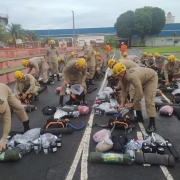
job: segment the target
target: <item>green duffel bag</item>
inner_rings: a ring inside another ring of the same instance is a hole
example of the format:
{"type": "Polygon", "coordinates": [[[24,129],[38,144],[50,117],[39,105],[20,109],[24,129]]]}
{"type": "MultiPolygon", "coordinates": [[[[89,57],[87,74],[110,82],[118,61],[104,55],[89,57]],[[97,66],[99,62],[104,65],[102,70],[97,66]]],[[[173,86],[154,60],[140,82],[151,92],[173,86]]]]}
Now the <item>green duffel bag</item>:
{"type": "Polygon", "coordinates": [[[16,161],[20,159],[21,157],[20,153],[18,151],[14,150],[6,150],[1,152],[0,153],[0,161],[4,162],[11,161],[16,161]]]}
{"type": "Polygon", "coordinates": [[[125,154],[111,153],[105,153],[95,152],[91,152],[89,156],[89,158],[90,162],[95,163],[93,162],[108,163],[114,163],[127,164],[131,164],[133,161],[130,155],[129,154],[125,154]]]}

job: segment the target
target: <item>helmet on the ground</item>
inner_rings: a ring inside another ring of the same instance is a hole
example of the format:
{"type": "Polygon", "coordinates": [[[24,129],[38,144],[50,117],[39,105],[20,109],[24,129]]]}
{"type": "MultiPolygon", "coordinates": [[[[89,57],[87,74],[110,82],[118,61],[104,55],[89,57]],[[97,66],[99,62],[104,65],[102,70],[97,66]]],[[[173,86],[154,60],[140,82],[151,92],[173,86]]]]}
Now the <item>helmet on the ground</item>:
{"type": "Polygon", "coordinates": [[[78,110],[80,114],[85,115],[87,115],[89,112],[89,107],[87,106],[80,106],[82,105],[78,106],[78,110]]]}
{"type": "Polygon", "coordinates": [[[143,56],[147,56],[147,53],[145,52],[143,52],[143,56]]]}
{"type": "Polygon", "coordinates": [[[58,62],[61,62],[62,59],[59,57],[58,58],[58,62]]]}
{"type": "Polygon", "coordinates": [[[158,52],[157,51],[154,55],[156,58],[160,56],[158,52]]]}
{"type": "Polygon", "coordinates": [[[173,100],[172,98],[173,103],[179,104],[180,102],[180,89],[177,89],[172,92],[173,100]]]}
{"type": "Polygon", "coordinates": [[[22,61],[22,65],[26,67],[28,66],[28,60],[25,59],[22,61]]]}
{"type": "Polygon", "coordinates": [[[75,53],[73,51],[69,54],[71,54],[71,56],[75,56],[75,53]]]}
{"type": "Polygon", "coordinates": [[[126,66],[125,65],[121,63],[117,63],[113,68],[113,76],[117,76],[121,73],[126,70],[126,66]]]}
{"type": "Polygon", "coordinates": [[[14,75],[15,75],[15,77],[17,80],[21,80],[22,79],[24,74],[20,71],[16,71],[14,75]]]}
{"type": "Polygon", "coordinates": [[[116,60],[112,59],[109,59],[108,62],[108,67],[111,69],[113,69],[113,67],[116,63],[116,60]]]}
{"type": "Polygon", "coordinates": [[[48,42],[52,45],[55,45],[57,43],[53,40],[51,40],[48,42]]]}
{"type": "Polygon", "coordinates": [[[151,53],[147,56],[152,57],[153,57],[153,55],[151,53]]]}
{"type": "Polygon", "coordinates": [[[170,55],[168,58],[168,62],[172,62],[171,63],[175,61],[175,59],[176,59],[174,55],[170,55]]]}
{"type": "Polygon", "coordinates": [[[76,63],[76,67],[79,69],[85,68],[86,66],[86,60],[83,58],[79,58],[81,59],[78,59],[76,63]]]}
{"type": "Polygon", "coordinates": [[[123,57],[127,57],[127,52],[124,52],[123,55],[123,57]]]}

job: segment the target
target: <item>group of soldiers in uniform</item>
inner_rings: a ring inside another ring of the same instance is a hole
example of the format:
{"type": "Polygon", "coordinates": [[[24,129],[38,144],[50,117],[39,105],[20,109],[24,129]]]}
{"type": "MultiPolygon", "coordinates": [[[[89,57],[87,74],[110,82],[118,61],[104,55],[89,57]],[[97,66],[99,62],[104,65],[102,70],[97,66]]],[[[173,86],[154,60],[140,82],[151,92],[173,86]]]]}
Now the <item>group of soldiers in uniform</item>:
{"type": "Polygon", "coordinates": [[[30,60],[25,59],[22,61],[22,65],[29,68],[28,72],[29,73],[25,74],[21,71],[16,71],[14,74],[16,80],[14,88],[14,95],[11,90],[6,84],[0,83],[0,114],[2,114],[3,119],[4,123],[3,134],[0,143],[0,151],[6,148],[6,139],[10,131],[11,125],[11,108],[18,118],[23,124],[24,128],[24,132],[30,129],[29,124],[29,120],[24,108],[21,103],[21,100],[25,99],[31,94],[34,98],[34,100],[39,100],[38,93],[40,86],[38,80],[42,71],[44,89],[48,88],[47,87],[48,75],[48,69],[51,73],[51,77],[54,81],[56,75],[58,81],[60,81],[60,77],[59,72],[63,73],[62,74],[62,88],[61,86],[59,105],[63,107],[63,98],[66,92],[67,84],[81,84],[84,88],[83,103],[85,100],[85,95],[87,91],[88,86],[94,84],[93,80],[95,73],[100,74],[103,62],[103,58],[99,53],[95,51],[96,42],[92,41],[89,46],[85,41],[83,49],[85,51],[83,56],[79,58],[75,58],[75,53],[73,52],[67,55],[60,55],[57,47],[55,47],[56,42],[51,39],[46,47],[46,58],[40,57],[35,57],[28,59],[30,60]],[[34,75],[29,74],[34,67],[35,71],[34,75]],[[64,64],[63,68],[60,67],[64,64]]]}
{"type": "MultiPolygon", "coordinates": [[[[40,57],[35,57],[28,60],[23,60],[22,63],[25,67],[29,67],[29,71],[26,75],[21,71],[17,71],[14,73],[16,81],[14,89],[15,96],[7,85],[0,83],[0,114],[2,114],[4,123],[3,134],[0,144],[0,151],[4,148],[5,150],[5,141],[10,130],[11,126],[11,109],[12,109],[24,126],[24,132],[30,129],[28,117],[20,101],[19,100],[24,99],[30,94],[34,95],[34,100],[38,100],[38,91],[40,87],[38,80],[42,71],[43,76],[43,82],[44,88],[47,88],[48,75],[47,74],[50,66],[51,75],[53,80],[56,74],[58,82],[60,78],[59,72],[62,71],[62,85],[60,95],[59,105],[63,107],[63,98],[66,92],[67,84],[81,84],[84,88],[84,92],[83,101],[85,101],[85,95],[89,86],[90,85],[95,85],[93,80],[96,73],[100,74],[104,61],[101,55],[95,51],[96,42],[92,40],[89,46],[85,41],[83,48],[84,56],[75,59],[75,54],[73,51],[68,55],[63,56],[59,54],[58,48],[55,47],[55,40],[51,40],[46,48],[46,58],[40,57]],[[29,74],[34,67],[35,71],[34,75],[29,74]],[[60,65],[64,63],[64,67],[62,70],[60,65]]],[[[124,107],[131,108],[133,107],[136,111],[137,117],[133,122],[143,122],[141,100],[144,95],[147,112],[150,118],[150,122],[147,131],[149,133],[155,131],[155,120],[156,112],[154,102],[154,98],[156,93],[158,80],[157,72],[147,65],[148,68],[140,67],[133,57],[128,59],[127,53],[123,52],[123,57],[117,62],[111,58],[108,62],[108,66],[112,69],[113,76],[120,81],[117,90],[121,88],[121,100],[119,109],[124,107]],[[126,98],[129,93],[130,95],[130,100],[127,104],[126,98]]],[[[167,63],[163,64],[162,69],[166,81],[165,85],[169,85],[171,81],[170,77],[180,77],[180,62],[176,60],[174,56],[172,55],[167,58],[167,63]]],[[[154,65],[161,65],[163,61],[160,55],[155,54],[154,65]]],[[[147,64],[153,65],[150,63],[151,59],[147,59],[147,64]]],[[[145,60],[145,52],[141,61],[142,62],[143,57],[145,60]]]]}
{"type": "Polygon", "coordinates": [[[165,85],[170,85],[172,78],[176,78],[180,77],[180,61],[176,60],[175,56],[173,54],[167,58],[158,54],[160,53],[155,53],[153,58],[152,54],[148,55],[145,51],[140,59],[140,60],[134,56],[129,57],[125,51],[121,58],[117,61],[113,59],[108,59],[108,66],[112,71],[112,76],[119,82],[115,88],[115,91],[120,91],[120,99],[119,104],[120,102],[119,110],[124,107],[131,108],[133,107],[136,112],[136,117],[131,122],[144,122],[142,114],[142,108],[141,101],[144,96],[145,100],[146,109],[147,113],[150,118],[148,128],[146,129],[147,133],[151,133],[156,129],[155,124],[156,109],[155,108],[154,99],[157,91],[158,79],[158,74],[156,70],[157,69],[159,70],[160,74],[164,77],[165,81],[165,85]],[[142,64],[146,65],[142,68],[142,64]]]}

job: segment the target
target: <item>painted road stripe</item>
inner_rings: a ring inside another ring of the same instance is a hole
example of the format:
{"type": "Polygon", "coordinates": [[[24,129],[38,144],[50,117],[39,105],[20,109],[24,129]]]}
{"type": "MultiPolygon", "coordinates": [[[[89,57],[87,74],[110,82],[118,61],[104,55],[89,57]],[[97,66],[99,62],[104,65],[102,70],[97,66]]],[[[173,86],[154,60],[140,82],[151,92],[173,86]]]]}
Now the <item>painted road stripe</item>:
{"type": "MultiPolygon", "coordinates": [[[[75,157],[68,173],[66,180],[72,180],[77,167],[79,161],[82,154],[81,169],[81,176],[80,174],[81,180],[87,180],[88,178],[88,167],[87,167],[89,152],[89,144],[90,138],[92,127],[94,116],[94,115],[95,114],[91,113],[89,118],[88,125],[86,128],[81,141],[76,153],[75,157]]],[[[102,91],[103,88],[107,78],[107,69],[106,72],[103,82],[99,91],[99,92],[102,91]]]]}
{"type": "MultiPolygon", "coordinates": [[[[91,128],[87,128],[85,131],[86,137],[86,143],[83,145],[85,145],[83,149],[83,152],[81,164],[81,180],[87,180],[88,178],[88,169],[87,165],[88,161],[89,149],[89,145],[90,137],[92,129],[91,127],[92,127],[94,116],[95,115],[91,113],[88,123],[90,127],[91,128]]],[[[103,90],[107,77],[107,71],[106,69],[106,73],[100,89],[99,92],[103,90]]],[[[114,58],[114,55],[113,56],[114,58]]]]}

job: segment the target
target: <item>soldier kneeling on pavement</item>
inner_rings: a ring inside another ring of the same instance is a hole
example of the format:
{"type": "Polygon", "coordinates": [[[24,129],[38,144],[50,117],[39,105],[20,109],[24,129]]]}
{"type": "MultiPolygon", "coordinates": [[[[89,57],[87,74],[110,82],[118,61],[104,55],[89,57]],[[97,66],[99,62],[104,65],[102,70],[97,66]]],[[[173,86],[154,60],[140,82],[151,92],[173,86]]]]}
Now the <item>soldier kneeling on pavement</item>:
{"type": "Polygon", "coordinates": [[[137,122],[144,122],[142,114],[142,109],[141,100],[144,95],[146,108],[147,113],[150,118],[150,122],[148,127],[146,130],[147,133],[151,133],[151,132],[155,131],[155,120],[156,112],[154,100],[156,94],[158,81],[158,77],[156,72],[154,70],[147,68],[138,67],[127,70],[125,65],[121,64],[123,63],[119,63],[114,66],[113,71],[113,76],[117,78],[121,83],[121,90],[122,88],[121,97],[121,103],[118,110],[119,110],[124,107],[129,108],[134,108],[136,111],[137,117],[132,121],[137,122]],[[127,88],[131,83],[134,87],[134,92],[133,103],[129,103],[125,104],[127,95],[127,88]]]}
{"type": "Polygon", "coordinates": [[[145,65],[145,63],[148,59],[148,54],[145,52],[143,52],[143,54],[141,58],[140,59],[141,63],[145,65]]]}
{"type": "Polygon", "coordinates": [[[180,78],[180,61],[176,59],[174,55],[170,55],[168,58],[168,63],[165,64],[162,68],[163,74],[164,72],[165,85],[167,86],[171,84],[172,78],[176,79],[179,78],[180,78]]]}
{"type": "Polygon", "coordinates": [[[28,116],[27,115],[24,108],[21,104],[19,100],[14,96],[10,88],[6,85],[2,83],[0,83],[0,114],[2,114],[3,122],[4,122],[3,127],[3,134],[0,143],[0,152],[2,149],[6,149],[6,142],[5,144],[6,139],[9,134],[11,127],[11,108],[13,111],[21,122],[23,123],[24,128],[24,132],[25,132],[30,129],[29,124],[28,116]]]}
{"type": "MultiPolygon", "coordinates": [[[[63,104],[63,98],[65,94],[66,90],[67,83],[68,84],[72,85],[75,84],[81,84],[84,88],[84,94],[87,94],[86,93],[86,86],[85,81],[87,74],[87,64],[85,59],[83,58],[79,58],[81,59],[75,59],[68,62],[64,68],[62,72],[62,77],[63,81],[60,93],[60,97],[59,104],[62,108],[63,104]]],[[[85,100],[85,95],[83,97],[83,103],[85,100]]]]}
{"type": "Polygon", "coordinates": [[[20,98],[19,94],[21,93],[24,95],[22,95],[23,97],[21,98],[25,99],[29,95],[27,94],[32,94],[34,96],[34,100],[38,100],[39,99],[38,96],[38,89],[39,91],[40,86],[36,79],[30,74],[24,74],[20,71],[16,71],[15,73],[15,77],[17,81],[16,81],[14,89],[14,92],[17,99],[21,99],[20,98]],[[24,93],[23,94],[24,89],[26,89],[28,90],[24,93]]]}
{"type": "Polygon", "coordinates": [[[47,75],[48,65],[45,60],[44,58],[40,57],[35,57],[33,58],[32,58],[28,60],[24,60],[22,61],[22,65],[26,67],[30,67],[29,68],[27,75],[28,74],[33,70],[31,69],[35,68],[35,72],[36,71],[34,76],[37,80],[38,81],[40,74],[41,71],[43,75],[43,83],[45,88],[47,88],[47,82],[48,80],[47,75]]]}

